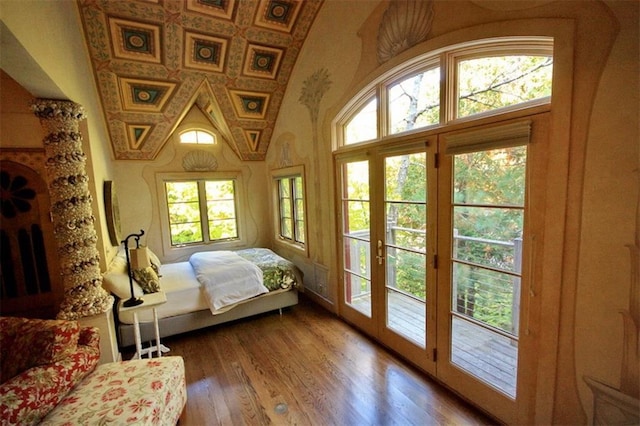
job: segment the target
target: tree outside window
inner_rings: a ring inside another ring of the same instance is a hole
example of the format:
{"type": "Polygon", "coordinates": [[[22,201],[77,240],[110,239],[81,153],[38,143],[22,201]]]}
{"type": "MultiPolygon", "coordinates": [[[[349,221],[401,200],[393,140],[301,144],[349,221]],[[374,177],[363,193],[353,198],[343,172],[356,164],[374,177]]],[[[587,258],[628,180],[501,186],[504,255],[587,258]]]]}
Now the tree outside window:
{"type": "Polygon", "coordinates": [[[204,243],[229,240],[239,238],[238,229],[235,188],[235,180],[231,179],[218,180],[165,181],[165,186],[171,242],[171,246],[179,246],[187,244],[204,243]]]}

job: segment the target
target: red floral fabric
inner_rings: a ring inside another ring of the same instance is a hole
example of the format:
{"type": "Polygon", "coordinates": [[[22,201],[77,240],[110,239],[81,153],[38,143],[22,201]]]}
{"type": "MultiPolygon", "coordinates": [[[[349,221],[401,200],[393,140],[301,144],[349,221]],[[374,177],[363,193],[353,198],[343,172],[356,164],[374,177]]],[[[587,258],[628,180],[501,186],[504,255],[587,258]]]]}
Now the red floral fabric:
{"type": "Polygon", "coordinates": [[[31,319],[12,317],[0,317],[0,362],[1,366],[0,379],[1,383],[32,367],[56,362],[70,355],[77,349],[80,327],[77,321],[31,319]]]}
{"type": "MultiPolygon", "coordinates": [[[[97,328],[81,328],[74,339],[80,344],[74,346],[69,343],[74,340],[72,336],[74,327],[59,324],[57,330],[61,331],[62,335],[53,337],[54,342],[34,342],[18,359],[34,359],[38,361],[49,359],[57,359],[54,362],[33,367],[26,370],[0,385],[0,417],[3,425],[30,425],[38,423],[45,416],[87,375],[94,370],[100,358],[99,337],[99,332],[97,328]],[[40,356],[26,354],[32,351],[41,351],[40,356]]],[[[31,336],[37,338],[44,335],[37,329],[31,336]]],[[[0,335],[5,333],[4,323],[0,331],[0,335]]],[[[16,336],[25,341],[24,336],[16,336]]],[[[49,339],[54,336],[48,335],[49,339]]]]}
{"type": "Polygon", "coordinates": [[[134,424],[139,425],[176,425],[186,403],[187,397],[184,364],[183,358],[176,356],[102,364],[63,399],[60,403],[42,422],[42,426],[65,426],[111,424],[116,425],[134,424]]]}

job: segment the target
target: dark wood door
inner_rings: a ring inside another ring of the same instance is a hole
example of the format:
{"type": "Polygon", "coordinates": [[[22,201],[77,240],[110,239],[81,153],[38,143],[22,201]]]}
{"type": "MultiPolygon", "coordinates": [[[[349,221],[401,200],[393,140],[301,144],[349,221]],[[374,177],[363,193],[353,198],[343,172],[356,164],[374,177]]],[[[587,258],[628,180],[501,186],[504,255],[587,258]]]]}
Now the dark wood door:
{"type": "Polygon", "coordinates": [[[1,254],[0,267],[0,315],[45,318],[54,318],[58,310],[64,294],[62,279],[60,275],[52,222],[49,215],[50,205],[48,189],[45,181],[36,171],[24,165],[11,161],[0,161],[0,250],[1,254]]]}

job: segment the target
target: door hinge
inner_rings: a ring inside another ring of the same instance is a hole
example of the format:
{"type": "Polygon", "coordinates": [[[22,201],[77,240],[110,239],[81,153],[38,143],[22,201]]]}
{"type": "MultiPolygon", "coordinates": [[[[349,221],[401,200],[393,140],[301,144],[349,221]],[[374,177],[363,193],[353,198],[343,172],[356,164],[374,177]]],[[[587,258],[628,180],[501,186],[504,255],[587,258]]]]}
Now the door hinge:
{"type": "Polygon", "coordinates": [[[435,153],[434,156],[434,166],[435,168],[439,168],[439,164],[440,162],[439,158],[439,153],[435,153]]]}
{"type": "Polygon", "coordinates": [[[433,258],[433,265],[434,269],[437,269],[438,267],[438,255],[434,255],[433,258]]]}
{"type": "Polygon", "coordinates": [[[432,350],[432,360],[433,362],[437,362],[437,348],[434,347],[432,350]]]}

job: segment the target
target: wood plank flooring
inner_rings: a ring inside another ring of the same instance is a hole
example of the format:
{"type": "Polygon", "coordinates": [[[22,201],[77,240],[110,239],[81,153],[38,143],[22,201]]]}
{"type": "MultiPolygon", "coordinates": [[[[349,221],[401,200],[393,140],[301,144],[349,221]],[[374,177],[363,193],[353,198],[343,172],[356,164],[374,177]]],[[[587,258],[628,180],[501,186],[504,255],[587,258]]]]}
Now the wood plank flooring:
{"type": "Polygon", "coordinates": [[[282,317],[276,312],[164,339],[163,343],[170,347],[169,355],[181,355],[185,362],[188,400],[179,425],[391,425],[490,424],[494,422],[433,381],[328,312],[301,296],[300,304],[284,310],[282,317]]]}

